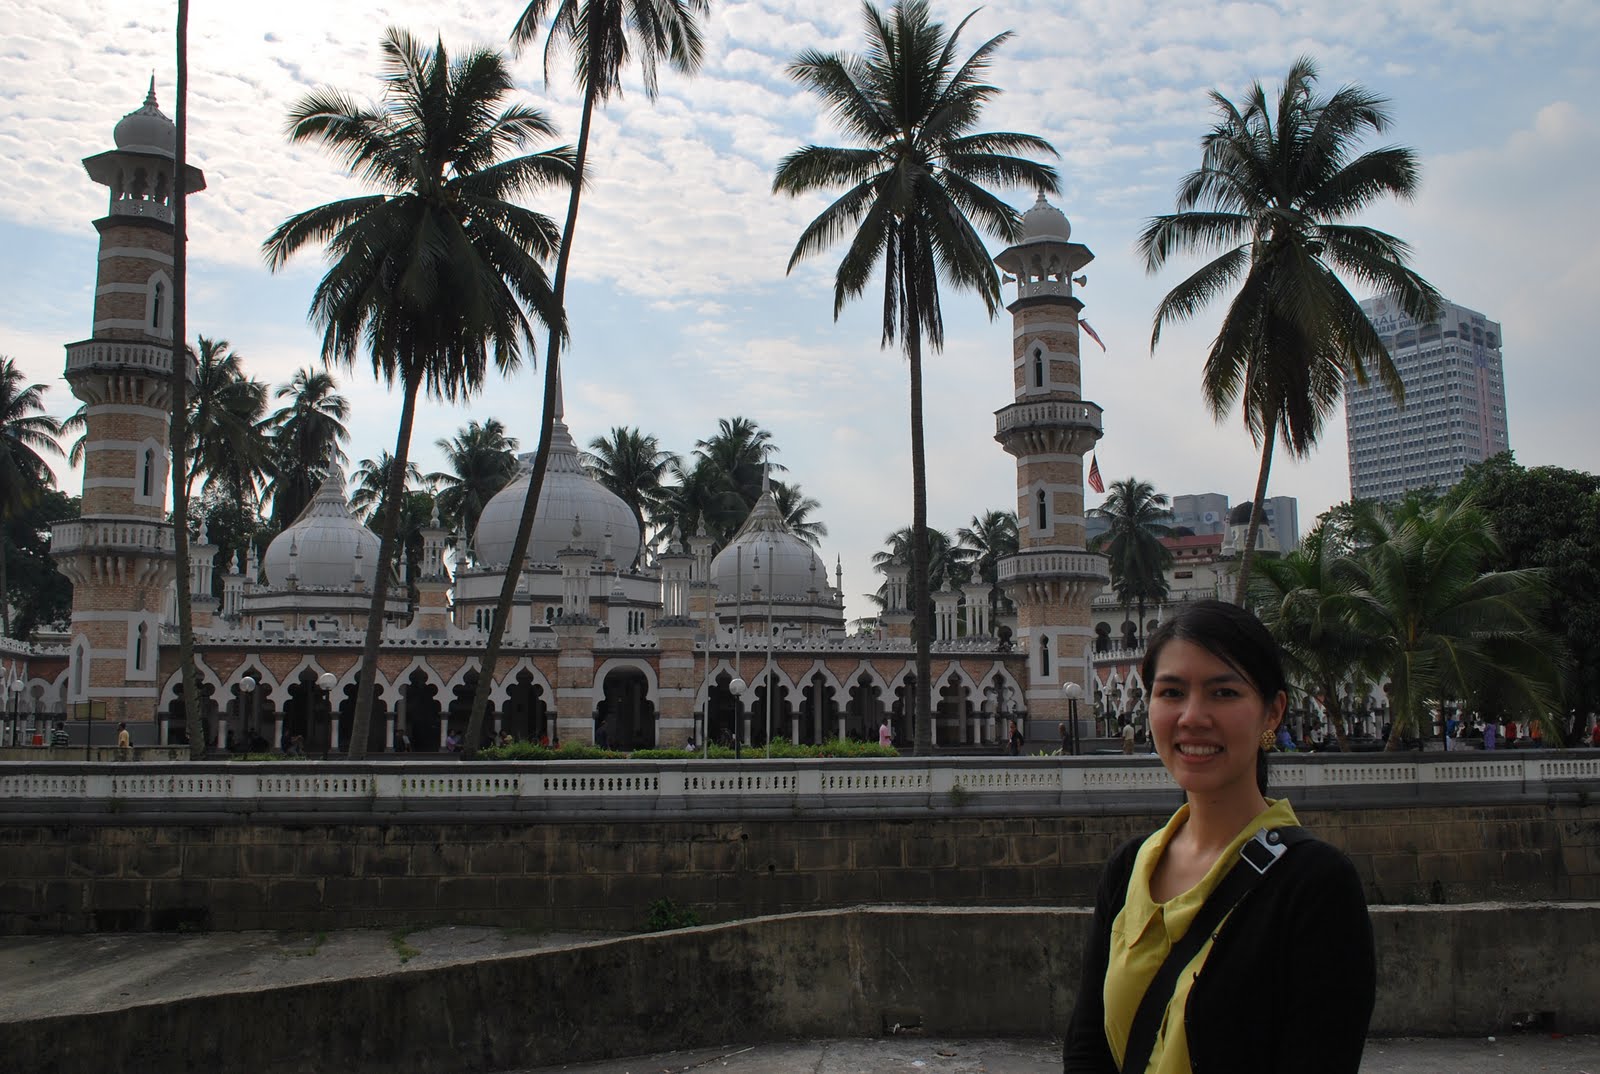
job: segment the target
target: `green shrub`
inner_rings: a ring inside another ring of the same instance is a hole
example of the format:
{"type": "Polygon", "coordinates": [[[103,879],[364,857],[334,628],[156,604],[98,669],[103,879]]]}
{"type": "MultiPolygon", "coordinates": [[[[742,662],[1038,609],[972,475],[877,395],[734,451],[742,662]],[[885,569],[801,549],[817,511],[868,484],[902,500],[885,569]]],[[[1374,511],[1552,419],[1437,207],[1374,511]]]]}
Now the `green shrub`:
{"type": "Polygon", "coordinates": [[[680,907],[671,899],[663,898],[649,904],[646,931],[655,932],[698,926],[701,922],[698,913],[691,908],[680,907]]]}

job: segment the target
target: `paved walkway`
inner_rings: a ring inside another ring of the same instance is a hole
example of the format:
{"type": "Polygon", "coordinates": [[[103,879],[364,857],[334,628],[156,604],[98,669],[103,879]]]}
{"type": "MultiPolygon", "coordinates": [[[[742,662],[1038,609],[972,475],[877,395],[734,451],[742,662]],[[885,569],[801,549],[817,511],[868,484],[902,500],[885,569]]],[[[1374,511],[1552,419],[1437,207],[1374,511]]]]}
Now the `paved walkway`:
{"type": "MultiPolygon", "coordinates": [[[[677,1052],[596,1063],[506,1072],[512,1074],[789,1074],[1060,1074],[1061,1046],[1055,1041],[973,1040],[949,1041],[904,1037],[890,1039],[798,1042],[677,1052]]],[[[1600,1074],[1600,1038],[1529,1035],[1491,1039],[1414,1039],[1369,1041],[1361,1074],[1600,1074]]]]}

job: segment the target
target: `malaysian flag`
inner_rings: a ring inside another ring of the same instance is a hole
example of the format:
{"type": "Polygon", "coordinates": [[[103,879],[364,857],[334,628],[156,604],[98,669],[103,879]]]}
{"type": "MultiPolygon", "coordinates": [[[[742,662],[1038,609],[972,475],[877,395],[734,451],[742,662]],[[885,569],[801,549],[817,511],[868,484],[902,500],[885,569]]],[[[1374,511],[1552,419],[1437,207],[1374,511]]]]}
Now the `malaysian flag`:
{"type": "Polygon", "coordinates": [[[1104,485],[1098,466],[1097,456],[1092,456],[1087,478],[1087,484],[1094,492],[1103,494],[1105,490],[1104,485]]]}
{"type": "Polygon", "coordinates": [[[1084,332],[1100,346],[1103,352],[1107,351],[1106,346],[1100,336],[1088,322],[1080,319],[1079,323],[1084,332]]]}

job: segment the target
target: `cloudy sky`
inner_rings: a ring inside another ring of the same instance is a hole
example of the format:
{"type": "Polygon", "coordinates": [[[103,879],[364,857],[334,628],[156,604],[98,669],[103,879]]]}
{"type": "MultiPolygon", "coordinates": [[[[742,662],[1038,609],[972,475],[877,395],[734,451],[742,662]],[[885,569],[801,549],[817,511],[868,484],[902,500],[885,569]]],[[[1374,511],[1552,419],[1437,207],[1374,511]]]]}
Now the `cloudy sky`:
{"type": "MultiPolygon", "coordinates": [[[[993,0],[974,16],[962,40],[970,47],[1012,29],[991,76],[1006,91],[987,112],[985,127],[1040,133],[1059,149],[1063,208],[1096,258],[1081,296],[1110,353],[1087,344],[1083,393],[1106,408],[1099,464],[1107,479],[1137,475],[1167,492],[1251,493],[1258,455],[1236,416],[1215,425],[1198,400],[1199,361],[1221,307],[1149,351],[1150,312],[1188,266],[1147,278],[1133,250],[1143,220],[1170,209],[1177,179],[1196,164],[1212,88],[1236,98],[1257,78],[1273,85],[1299,54],[1318,59],[1325,89],[1356,81],[1394,100],[1392,140],[1417,148],[1424,168],[1419,199],[1374,210],[1366,220],[1412,242],[1418,267],[1447,297],[1502,321],[1511,440],[1521,462],[1600,469],[1593,415],[1600,385],[1590,314],[1600,293],[1600,224],[1591,202],[1600,159],[1600,8],[1590,0],[1349,0],[1336,4],[1178,0],[993,0]]],[[[847,0],[713,0],[704,70],[693,80],[667,74],[653,103],[630,77],[624,97],[597,118],[569,297],[568,422],[581,442],[619,425],[638,426],[685,454],[725,416],[746,415],[772,430],[791,476],[822,504],[827,562],[842,556],[851,614],[864,614],[871,553],[911,515],[904,359],[878,348],[876,296],[831,319],[832,252],[784,275],[793,240],[825,201],[771,195],[775,162],[803,142],[840,142],[814,102],[787,81],[784,65],[802,47],[857,48],[861,9],[847,0]]],[[[191,204],[191,331],[230,340],[254,375],[278,384],[319,356],[305,307],[324,264],[310,253],[274,277],[263,268],[259,243],[288,214],[360,189],[315,150],[288,147],[281,131],[290,103],[320,83],[372,95],[382,30],[393,24],[453,46],[502,43],[522,3],[200,3],[192,4],[190,153],[209,185],[191,204]]],[[[0,280],[0,348],[50,389],[52,412],[71,412],[61,345],[89,335],[96,249],[92,220],[105,212],[105,191],[87,179],[79,160],[110,147],[113,124],[140,104],[151,73],[169,116],[173,94],[171,26],[160,6],[123,0],[0,1],[0,280]]],[[[926,360],[931,523],[952,530],[985,509],[1014,506],[1014,468],[993,439],[993,411],[1009,401],[1009,325],[987,320],[976,298],[946,293],[947,348],[926,360]]],[[[433,443],[475,417],[498,416],[532,449],[540,381],[530,368],[461,408],[430,407],[419,419],[414,448],[425,471],[439,466],[433,443]]],[[[1349,494],[1341,416],[1308,462],[1276,464],[1270,492],[1299,496],[1302,524],[1349,494]]],[[[339,374],[354,405],[352,459],[392,448],[394,403],[363,368],[339,374]]],[[[560,63],[547,86],[537,49],[515,62],[523,98],[551,112],[567,140],[576,136],[578,97],[560,63]]],[[[971,4],[935,0],[936,12],[954,23],[971,4]]],[[[565,200],[550,195],[537,206],[559,219],[565,200]]]]}

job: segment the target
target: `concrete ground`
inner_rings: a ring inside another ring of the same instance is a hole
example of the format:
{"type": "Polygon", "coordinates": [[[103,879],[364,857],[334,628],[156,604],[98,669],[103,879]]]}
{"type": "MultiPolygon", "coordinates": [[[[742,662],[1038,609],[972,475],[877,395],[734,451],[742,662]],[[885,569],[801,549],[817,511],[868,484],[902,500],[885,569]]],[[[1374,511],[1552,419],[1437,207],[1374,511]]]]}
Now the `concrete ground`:
{"type": "MultiPolygon", "coordinates": [[[[0,937],[0,1022],[24,1021],[42,1016],[111,1010],[134,1004],[319,981],[386,974],[522,951],[609,939],[606,933],[544,933],[466,926],[394,931],[360,930],[325,933],[98,934],[78,937],[0,937]]],[[[790,1042],[703,1049],[503,1074],[792,1074],[1053,1074],[1060,1070],[1060,1042],[1045,1040],[945,1040],[903,1035],[891,1038],[790,1042]]],[[[1600,1037],[1554,1037],[1546,1033],[1493,1038],[1376,1040],[1369,1042],[1361,1071],[1368,1074],[1600,1074],[1600,1037]]]]}
{"type": "MultiPolygon", "coordinates": [[[[1057,1074],[1061,1069],[1060,1041],[974,1040],[947,1041],[908,1037],[865,1040],[808,1041],[685,1051],[596,1063],[503,1072],[509,1074],[794,1074],[801,1071],[811,1074],[1057,1074]]],[[[1485,1039],[1413,1039],[1369,1041],[1363,1060],[1361,1074],[1600,1074],[1600,1038],[1528,1035],[1485,1039]]]]}

